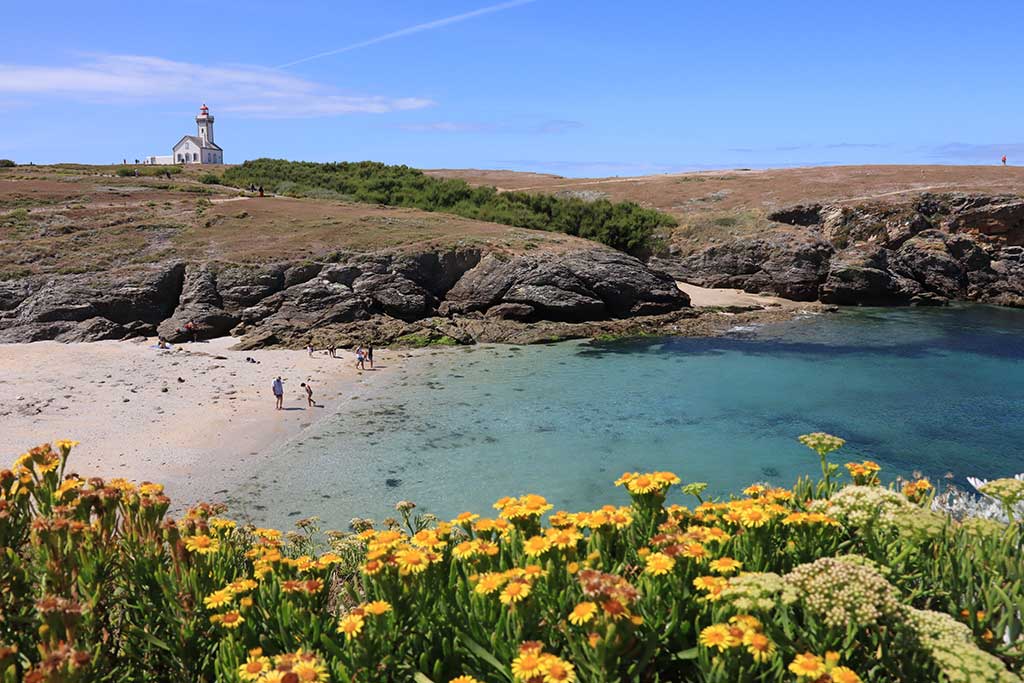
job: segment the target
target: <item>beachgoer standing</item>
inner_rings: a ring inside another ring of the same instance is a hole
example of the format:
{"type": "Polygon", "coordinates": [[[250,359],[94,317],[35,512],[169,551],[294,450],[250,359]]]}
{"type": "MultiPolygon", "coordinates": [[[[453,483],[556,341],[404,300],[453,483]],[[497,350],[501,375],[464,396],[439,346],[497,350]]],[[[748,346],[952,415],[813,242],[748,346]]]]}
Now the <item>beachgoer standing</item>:
{"type": "Polygon", "coordinates": [[[1005,166],[1006,166],[1007,162],[1007,158],[1005,154],[1004,154],[1001,159],[1002,165],[1005,166]]]}
{"type": "Polygon", "coordinates": [[[373,362],[373,348],[372,344],[367,346],[366,353],[366,358],[369,362],[371,370],[374,367],[373,362]]]}
{"type": "Polygon", "coordinates": [[[356,365],[357,369],[361,369],[365,370],[365,360],[364,351],[360,345],[356,350],[356,359],[357,357],[356,365]]]}
{"type": "Polygon", "coordinates": [[[272,390],[276,400],[276,409],[280,411],[283,407],[283,394],[284,390],[282,377],[278,376],[274,381],[272,385],[272,390]]]}
{"type": "Polygon", "coordinates": [[[304,388],[307,395],[308,407],[316,407],[316,404],[313,398],[313,393],[310,385],[304,382],[299,385],[304,388]]]}
{"type": "Polygon", "coordinates": [[[262,185],[261,184],[258,188],[259,197],[264,197],[264,189],[262,185]]]}
{"type": "Polygon", "coordinates": [[[191,337],[191,342],[197,342],[197,329],[195,323],[190,319],[185,325],[185,330],[187,334],[191,337]]]}
{"type": "Polygon", "coordinates": [[[313,343],[308,343],[306,349],[309,356],[310,357],[312,357],[314,352],[314,348],[312,344],[313,343]]]}

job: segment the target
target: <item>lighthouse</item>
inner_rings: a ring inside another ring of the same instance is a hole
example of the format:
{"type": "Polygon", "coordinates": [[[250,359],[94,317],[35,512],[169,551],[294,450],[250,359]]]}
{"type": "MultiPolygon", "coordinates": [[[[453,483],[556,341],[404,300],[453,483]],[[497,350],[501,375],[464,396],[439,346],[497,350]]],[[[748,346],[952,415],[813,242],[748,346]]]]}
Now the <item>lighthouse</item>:
{"type": "Polygon", "coordinates": [[[185,135],[173,146],[171,157],[149,157],[149,163],[192,164],[223,164],[223,150],[214,141],[214,117],[210,112],[207,105],[203,103],[196,118],[198,136],[185,135]]]}
{"type": "Polygon", "coordinates": [[[209,143],[214,143],[214,137],[213,128],[214,120],[214,116],[210,114],[207,106],[205,103],[201,106],[199,115],[195,118],[198,128],[198,136],[203,143],[204,148],[209,143]]]}

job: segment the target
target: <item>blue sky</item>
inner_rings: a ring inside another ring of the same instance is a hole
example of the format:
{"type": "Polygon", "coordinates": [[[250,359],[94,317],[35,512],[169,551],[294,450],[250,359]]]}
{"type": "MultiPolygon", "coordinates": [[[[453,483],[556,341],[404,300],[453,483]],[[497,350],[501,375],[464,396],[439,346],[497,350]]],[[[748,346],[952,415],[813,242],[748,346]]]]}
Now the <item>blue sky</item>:
{"type": "Polygon", "coordinates": [[[263,156],[322,161],[371,159],[423,167],[474,167],[545,171],[571,176],[655,173],[690,169],[868,163],[997,163],[1001,154],[1024,161],[1024,92],[1019,85],[1024,58],[1019,48],[1024,2],[762,2],[494,0],[226,2],[188,0],[128,3],[93,1],[9,3],[0,30],[0,156],[39,163],[66,161],[104,163],[169,152],[179,136],[196,132],[192,118],[203,101],[217,118],[216,137],[229,164],[263,156]]]}

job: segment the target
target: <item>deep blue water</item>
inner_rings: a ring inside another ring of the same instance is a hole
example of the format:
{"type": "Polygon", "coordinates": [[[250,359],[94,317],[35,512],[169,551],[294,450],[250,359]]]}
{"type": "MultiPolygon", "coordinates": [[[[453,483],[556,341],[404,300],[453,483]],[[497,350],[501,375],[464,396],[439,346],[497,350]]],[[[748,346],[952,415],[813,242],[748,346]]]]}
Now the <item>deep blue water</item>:
{"type": "Polygon", "coordinates": [[[528,347],[497,346],[439,352],[372,400],[350,401],[339,415],[322,421],[261,468],[258,497],[251,488],[238,491],[238,500],[263,500],[263,510],[241,509],[259,521],[283,525],[300,516],[318,514],[329,528],[344,528],[353,516],[390,517],[396,500],[414,500],[422,509],[447,517],[467,508],[485,514],[497,497],[539,492],[560,508],[583,509],[627,499],[611,482],[625,470],[669,469],[689,481],[707,481],[714,493],[733,491],[757,480],[789,485],[800,475],[817,471],[816,456],[796,441],[797,435],[821,429],[848,439],[839,461],[871,457],[891,476],[919,471],[931,477],[998,476],[1024,471],[1024,312],[976,305],[944,309],[861,309],[738,332],[726,338],[667,338],[606,344],[574,343],[528,347]]]}

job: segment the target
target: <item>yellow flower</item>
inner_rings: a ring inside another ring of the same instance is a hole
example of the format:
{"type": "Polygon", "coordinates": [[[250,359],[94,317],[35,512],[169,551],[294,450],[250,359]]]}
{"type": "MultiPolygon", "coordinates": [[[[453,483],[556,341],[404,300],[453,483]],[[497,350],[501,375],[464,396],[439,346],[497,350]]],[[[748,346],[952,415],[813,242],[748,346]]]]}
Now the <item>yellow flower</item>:
{"type": "Polygon", "coordinates": [[[259,584],[254,580],[246,578],[247,579],[238,579],[234,581],[225,588],[236,594],[249,591],[257,588],[259,584]]]}
{"type": "Polygon", "coordinates": [[[228,588],[218,590],[204,598],[203,602],[205,607],[209,609],[215,609],[228,604],[232,601],[234,596],[233,591],[228,588]]]}
{"type": "Polygon", "coordinates": [[[741,562],[729,557],[723,557],[712,561],[708,564],[711,570],[721,574],[727,574],[736,571],[742,567],[742,562],[741,562]]]}
{"type": "Polygon", "coordinates": [[[208,554],[216,552],[219,548],[219,540],[203,534],[186,537],[184,541],[186,548],[190,551],[199,554],[208,554]]]}
{"type": "Polygon", "coordinates": [[[710,648],[715,648],[720,651],[724,651],[739,644],[736,637],[732,634],[729,626],[725,624],[714,624],[703,629],[700,634],[699,639],[699,643],[705,647],[710,648]]]}
{"type": "Polygon", "coordinates": [[[502,604],[508,605],[520,602],[530,594],[531,590],[530,584],[524,581],[514,581],[507,584],[500,594],[499,599],[502,604]]]}
{"type": "Polygon", "coordinates": [[[770,516],[762,507],[751,507],[740,511],[740,523],[744,526],[750,528],[759,528],[765,525],[770,520],[770,516]]]}
{"type": "Polygon", "coordinates": [[[452,524],[467,524],[479,519],[479,515],[467,511],[462,513],[458,514],[454,520],[452,520],[452,524]]]}
{"type": "Polygon", "coordinates": [[[436,549],[443,548],[447,543],[440,539],[435,531],[431,530],[423,530],[416,533],[411,540],[412,544],[422,547],[432,549],[436,549]]]}
{"type": "Polygon", "coordinates": [[[364,616],[357,614],[348,614],[340,620],[337,631],[344,634],[347,639],[353,638],[359,635],[364,625],[364,616]]]}
{"type": "Polygon", "coordinates": [[[244,681],[256,681],[260,679],[265,672],[269,671],[271,667],[271,663],[269,658],[264,656],[250,654],[246,662],[238,667],[238,675],[244,681]]]}
{"type": "Polygon", "coordinates": [[[646,566],[644,572],[653,576],[660,576],[668,573],[672,571],[675,565],[675,560],[664,553],[656,552],[648,555],[645,559],[646,566]]]}
{"type": "Polygon", "coordinates": [[[516,657],[512,663],[512,673],[517,680],[526,681],[543,672],[542,664],[540,656],[536,653],[532,652],[525,652],[516,657]]]}
{"type": "Polygon", "coordinates": [[[798,654],[788,666],[789,671],[793,673],[800,678],[805,678],[816,679],[820,677],[825,673],[826,669],[825,665],[821,657],[810,653],[798,654]]]}
{"type": "Polygon", "coordinates": [[[230,629],[237,629],[245,620],[239,612],[235,611],[231,611],[220,615],[219,623],[223,626],[230,629]]]}
{"type": "Polygon", "coordinates": [[[329,679],[329,675],[325,666],[318,661],[314,660],[308,661],[301,661],[295,664],[291,671],[297,676],[300,683],[326,683],[329,679]]]}
{"type": "Polygon", "coordinates": [[[542,655],[542,668],[544,676],[544,683],[573,683],[576,679],[573,665],[553,655],[542,655]]]}
{"type": "Polygon", "coordinates": [[[463,675],[456,678],[450,680],[449,683],[481,683],[480,681],[472,676],[467,675],[463,675]]]}
{"type": "Polygon", "coordinates": [[[832,669],[829,674],[833,683],[861,683],[861,678],[853,670],[844,666],[840,666],[832,669]]]}
{"type": "Polygon", "coordinates": [[[452,550],[452,556],[457,559],[467,559],[473,557],[477,552],[477,545],[475,541],[463,541],[456,545],[452,550]]]}
{"type": "Polygon", "coordinates": [[[367,613],[376,616],[384,615],[387,612],[392,610],[391,604],[386,601],[379,600],[367,603],[363,606],[363,610],[367,613]]]}
{"type": "Polygon", "coordinates": [[[484,595],[488,595],[499,589],[506,582],[506,578],[503,574],[491,573],[486,573],[480,576],[477,584],[474,589],[477,594],[484,595]]]}
{"type": "Polygon", "coordinates": [[[751,654],[755,661],[762,663],[769,660],[774,656],[775,650],[775,645],[765,634],[754,631],[749,631],[744,634],[743,642],[746,646],[747,651],[751,654]]]}
{"type": "Polygon", "coordinates": [[[574,625],[582,625],[591,621],[594,617],[597,610],[597,605],[593,602],[585,601],[576,605],[568,616],[568,621],[574,625]]]}
{"type": "Polygon", "coordinates": [[[693,559],[699,562],[703,562],[708,557],[708,553],[705,547],[698,543],[688,543],[683,545],[680,554],[684,557],[693,559]]]}
{"type": "Polygon", "coordinates": [[[523,548],[525,555],[533,557],[538,556],[544,553],[550,549],[551,545],[550,541],[546,538],[542,536],[534,536],[524,541],[523,548]]]}
{"type": "Polygon", "coordinates": [[[399,550],[395,553],[395,560],[399,567],[400,573],[404,575],[421,573],[425,571],[430,562],[429,558],[423,551],[413,548],[408,548],[399,550]]]}
{"type": "Polygon", "coordinates": [[[641,474],[626,482],[626,488],[630,493],[642,495],[658,491],[665,487],[654,476],[647,474],[641,474]]]}
{"type": "Polygon", "coordinates": [[[547,538],[552,546],[563,550],[575,548],[578,542],[582,539],[582,535],[574,528],[569,527],[564,529],[554,530],[547,534],[547,538]]]}

